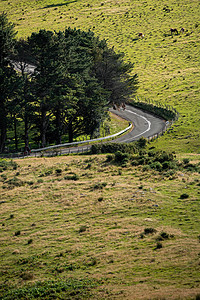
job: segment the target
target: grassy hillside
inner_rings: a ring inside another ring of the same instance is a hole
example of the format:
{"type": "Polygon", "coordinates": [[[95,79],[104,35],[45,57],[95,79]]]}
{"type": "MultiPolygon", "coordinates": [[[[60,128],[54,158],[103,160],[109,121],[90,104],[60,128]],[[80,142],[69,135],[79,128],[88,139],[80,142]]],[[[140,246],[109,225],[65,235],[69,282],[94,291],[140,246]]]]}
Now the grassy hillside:
{"type": "Polygon", "coordinates": [[[199,0],[188,1],[184,0],[177,1],[173,0],[149,0],[145,1],[133,0],[125,1],[121,0],[99,1],[95,0],[69,1],[60,0],[32,1],[7,0],[0,2],[0,11],[6,11],[10,20],[15,23],[18,31],[18,37],[25,37],[42,28],[53,30],[61,30],[69,26],[86,30],[91,29],[102,38],[106,39],[109,45],[115,47],[116,51],[123,51],[126,59],[135,63],[135,72],[139,74],[140,87],[137,95],[172,105],[180,112],[180,118],[169,134],[155,142],[158,148],[167,148],[181,152],[199,152],[200,144],[199,134],[200,130],[200,121],[199,117],[200,107],[199,91],[200,87],[200,77],[199,73],[200,65],[199,55],[200,49],[200,4],[199,0]],[[170,28],[177,28],[179,34],[171,36],[170,28]],[[138,38],[138,32],[144,33],[144,38],[138,38]],[[185,32],[180,34],[180,28],[185,27],[185,32]]]}
{"type": "MultiPolygon", "coordinates": [[[[199,299],[200,291],[199,265],[200,226],[199,222],[200,216],[198,207],[200,188],[199,174],[184,170],[170,173],[144,170],[143,167],[136,167],[128,163],[123,167],[112,162],[106,155],[92,156],[85,155],[48,158],[36,158],[20,160],[15,163],[1,163],[0,191],[1,195],[1,227],[0,240],[1,246],[0,299],[31,299],[36,296],[40,299],[115,299],[199,299]]],[[[197,163],[199,155],[186,155],[192,163],[197,163]]],[[[178,156],[179,160],[183,160],[184,156],[178,156]]]]}
{"type": "Polygon", "coordinates": [[[122,165],[114,163],[110,155],[79,155],[48,158],[30,158],[15,161],[0,161],[0,227],[0,298],[5,299],[171,299],[200,299],[200,251],[200,215],[199,208],[200,180],[198,171],[200,158],[199,72],[200,8],[199,0],[190,1],[132,0],[85,1],[43,0],[5,0],[0,2],[0,11],[6,11],[10,20],[16,23],[19,37],[25,37],[42,28],[53,30],[61,30],[69,26],[86,30],[91,29],[102,38],[106,38],[110,46],[125,53],[125,59],[135,62],[135,71],[139,76],[140,85],[138,93],[140,97],[145,97],[175,106],[180,114],[179,121],[175,123],[170,131],[149,146],[176,151],[178,160],[185,168],[174,167],[168,170],[158,171],[160,165],[154,163],[155,169],[143,164],[135,166],[139,160],[130,161],[122,165]],[[171,36],[170,27],[179,29],[183,26],[186,31],[182,34],[171,36]],[[143,39],[138,38],[139,31],[145,34],[143,39]]]}

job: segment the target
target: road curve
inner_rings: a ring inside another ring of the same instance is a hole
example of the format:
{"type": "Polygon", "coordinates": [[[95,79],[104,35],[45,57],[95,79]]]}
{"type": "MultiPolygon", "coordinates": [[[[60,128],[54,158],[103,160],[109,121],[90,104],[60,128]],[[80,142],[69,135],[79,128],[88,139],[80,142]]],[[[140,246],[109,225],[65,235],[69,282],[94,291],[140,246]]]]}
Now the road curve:
{"type": "MultiPolygon", "coordinates": [[[[129,121],[133,124],[133,129],[128,133],[122,136],[111,141],[111,142],[124,143],[129,143],[137,140],[143,137],[147,138],[157,134],[158,133],[163,131],[165,127],[165,121],[162,119],[158,117],[146,112],[129,105],[126,105],[126,109],[125,110],[121,109],[118,111],[119,110],[110,109],[111,112],[129,121]]],[[[88,151],[91,146],[89,145],[83,145],[85,146],[74,147],[62,150],[62,154],[73,153],[88,151]]]]}
{"type": "Polygon", "coordinates": [[[127,143],[135,141],[143,137],[147,138],[154,135],[163,130],[164,130],[165,126],[165,121],[162,119],[158,117],[146,112],[129,105],[126,105],[126,109],[125,110],[121,109],[118,111],[119,110],[110,109],[110,111],[119,116],[129,121],[134,124],[133,130],[126,134],[114,140],[116,142],[127,142],[127,143]]]}

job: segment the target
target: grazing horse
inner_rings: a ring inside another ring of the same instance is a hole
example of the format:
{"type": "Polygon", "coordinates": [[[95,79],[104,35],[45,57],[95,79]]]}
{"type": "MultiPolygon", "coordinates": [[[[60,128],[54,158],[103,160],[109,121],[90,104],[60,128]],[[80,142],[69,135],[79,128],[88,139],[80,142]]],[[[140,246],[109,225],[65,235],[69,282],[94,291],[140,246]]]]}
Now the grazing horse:
{"type": "Polygon", "coordinates": [[[138,37],[139,37],[143,38],[144,36],[144,34],[142,33],[138,33],[138,37]]]}
{"type": "Polygon", "coordinates": [[[173,35],[173,33],[177,34],[178,36],[178,32],[176,28],[175,29],[171,28],[170,31],[171,31],[171,35],[173,35]]]}

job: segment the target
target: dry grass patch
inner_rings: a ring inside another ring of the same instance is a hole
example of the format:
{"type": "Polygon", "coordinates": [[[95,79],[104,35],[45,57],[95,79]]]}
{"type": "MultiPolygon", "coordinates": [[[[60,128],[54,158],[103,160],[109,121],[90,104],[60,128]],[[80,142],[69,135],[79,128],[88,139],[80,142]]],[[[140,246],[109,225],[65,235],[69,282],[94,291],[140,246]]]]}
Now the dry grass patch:
{"type": "MultiPolygon", "coordinates": [[[[22,287],[22,282],[32,282],[72,278],[78,279],[87,277],[102,281],[101,287],[96,289],[95,294],[110,298],[114,297],[128,299],[133,291],[140,299],[146,289],[153,295],[165,295],[164,290],[169,288],[169,294],[176,285],[177,292],[180,287],[187,295],[190,287],[191,295],[198,289],[199,251],[199,211],[197,205],[198,186],[195,180],[199,175],[193,175],[194,184],[189,184],[192,179],[186,171],[188,199],[179,199],[185,185],[180,175],[171,180],[154,171],[143,172],[139,167],[133,167],[128,164],[125,168],[106,162],[106,155],[93,156],[70,156],[50,158],[30,158],[18,161],[19,178],[35,182],[31,185],[27,184],[21,187],[14,187],[11,191],[0,186],[5,202],[1,204],[1,217],[2,233],[0,234],[2,259],[1,264],[1,271],[2,283],[6,280],[8,286],[15,284],[22,287]],[[78,180],[69,180],[64,177],[73,174],[78,174],[78,180]],[[163,245],[160,249],[157,245],[158,241],[163,245]],[[38,184],[38,179],[44,180],[38,184]],[[20,230],[20,235],[14,234],[20,230]],[[58,169],[62,170],[58,175],[58,169]]],[[[9,170],[4,173],[9,178],[13,176],[13,171],[9,170]]]]}

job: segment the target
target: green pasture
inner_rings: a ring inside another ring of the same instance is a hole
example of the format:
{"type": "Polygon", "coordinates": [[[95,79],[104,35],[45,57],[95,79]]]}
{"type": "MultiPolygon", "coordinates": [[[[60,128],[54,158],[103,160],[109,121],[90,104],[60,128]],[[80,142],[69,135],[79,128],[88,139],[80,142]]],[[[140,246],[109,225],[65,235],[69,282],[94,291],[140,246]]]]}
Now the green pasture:
{"type": "MultiPolygon", "coordinates": [[[[199,209],[198,205],[200,189],[199,174],[188,170],[174,172],[170,175],[153,170],[143,172],[143,167],[136,167],[128,163],[124,166],[108,161],[107,155],[80,155],[49,158],[29,158],[12,162],[1,161],[0,168],[1,217],[0,224],[1,228],[0,237],[1,246],[0,253],[1,262],[0,279],[0,299],[7,299],[144,299],[167,299],[199,299],[200,289],[199,242],[200,244],[199,209]]],[[[184,157],[194,164],[199,163],[199,155],[176,158],[182,161],[184,157]]]]}
{"type": "Polygon", "coordinates": [[[156,0],[138,1],[140,0],[120,1],[113,0],[107,1],[99,1],[95,0],[85,1],[70,1],[58,0],[40,1],[11,0],[7,1],[0,1],[0,11],[6,11],[10,21],[15,23],[19,38],[28,36],[33,32],[43,28],[51,30],[62,30],[69,26],[79,28],[83,30],[93,30],[101,39],[105,38],[110,46],[114,46],[116,51],[125,52],[125,59],[135,63],[135,71],[139,76],[140,87],[137,95],[174,106],[180,113],[179,121],[175,124],[170,132],[156,142],[156,148],[167,148],[181,152],[199,152],[200,144],[199,134],[200,130],[200,123],[199,114],[200,110],[199,87],[200,78],[199,74],[200,64],[199,56],[200,50],[200,2],[196,0],[190,1],[182,0],[176,1],[171,0],[167,1],[156,0]],[[171,36],[170,28],[177,28],[179,34],[171,36]],[[144,33],[144,38],[137,37],[139,32],[144,33]],[[186,30],[183,34],[179,32],[182,27],[186,30]]]}

